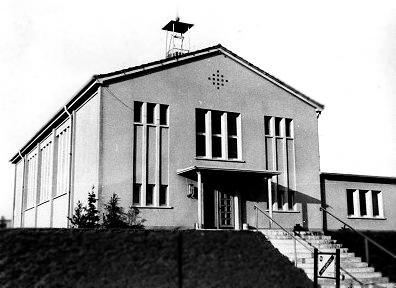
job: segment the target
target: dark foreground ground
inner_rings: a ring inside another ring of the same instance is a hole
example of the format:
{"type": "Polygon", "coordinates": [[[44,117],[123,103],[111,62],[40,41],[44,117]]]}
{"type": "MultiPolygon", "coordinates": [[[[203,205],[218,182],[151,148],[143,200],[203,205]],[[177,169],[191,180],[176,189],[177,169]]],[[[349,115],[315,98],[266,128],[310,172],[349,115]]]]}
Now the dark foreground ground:
{"type": "Polygon", "coordinates": [[[214,231],[160,231],[51,229],[10,229],[0,231],[0,287],[163,287],[312,287],[312,283],[301,270],[297,269],[267,241],[263,235],[252,232],[214,231]]]}

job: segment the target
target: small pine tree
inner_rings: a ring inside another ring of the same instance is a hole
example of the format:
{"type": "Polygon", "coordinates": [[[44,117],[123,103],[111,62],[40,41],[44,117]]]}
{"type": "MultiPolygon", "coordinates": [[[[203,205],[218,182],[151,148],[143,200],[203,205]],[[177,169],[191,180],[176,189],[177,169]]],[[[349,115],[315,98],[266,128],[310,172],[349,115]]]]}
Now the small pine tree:
{"type": "Polygon", "coordinates": [[[103,224],[104,228],[124,228],[128,227],[128,225],[125,220],[125,214],[122,207],[119,206],[119,200],[120,198],[114,192],[108,203],[106,204],[105,205],[106,215],[103,215],[103,224]]]}
{"type": "Polygon", "coordinates": [[[98,228],[99,226],[99,220],[100,220],[99,216],[99,212],[96,207],[95,203],[97,202],[96,196],[94,190],[94,186],[92,186],[92,190],[91,191],[88,195],[88,207],[84,207],[85,215],[85,227],[83,228],[98,228]]]}
{"type": "Polygon", "coordinates": [[[77,205],[74,210],[74,213],[72,217],[73,218],[67,217],[71,223],[74,228],[85,228],[86,224],[86,217],[84,213],[85,207],[83,207],[81,202],[79,201],[78,200],[77,205]]]}

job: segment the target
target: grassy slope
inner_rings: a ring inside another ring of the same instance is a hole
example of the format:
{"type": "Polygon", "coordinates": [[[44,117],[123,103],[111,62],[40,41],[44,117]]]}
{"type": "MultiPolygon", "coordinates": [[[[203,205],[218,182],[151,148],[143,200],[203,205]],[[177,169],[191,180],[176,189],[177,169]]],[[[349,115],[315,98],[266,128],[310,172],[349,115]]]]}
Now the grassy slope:
{"type": "MultiPolygon", "coordinates": [[[[383,252],[372,244],[369,244],[369,250],[370,266],[375,267],[376,271],[382,272],[384,276],[389,277],[392,282],[396,282],[396,260],[392,260],[391,256],[383,252]]],[[[330,235],[339,241],[352,252],[355,252],[357,256],[362,257],[363,261],[365,258],[365,250],[364,241],[363,237],[358,236],[354,232],[346,230],[340,230],[336,231],[329,232],[329,236],[330,235]]],[[[394,254],[396,254],[396,232],[364,232],[365,235],[371,238],[383,246],[394,254]]]]}
{"type": "Polygon", "coordinates": [[[0,231],[0,287],[178,287],[179,279],[178,260],[182,262],[182,287],[312,287],[312,283],[301,270],[297,269],[266,240],[264,236],[253,232],[211,231],[143,231],[121,230],[60,230],[19,229],[0,231]]]}

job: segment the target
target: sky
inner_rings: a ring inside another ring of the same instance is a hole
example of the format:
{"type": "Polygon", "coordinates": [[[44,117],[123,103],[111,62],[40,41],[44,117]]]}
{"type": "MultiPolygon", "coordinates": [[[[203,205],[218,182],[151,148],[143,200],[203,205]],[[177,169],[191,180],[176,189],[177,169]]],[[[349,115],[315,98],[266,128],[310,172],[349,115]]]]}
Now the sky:
{"type": "Polygon", "coordinates": [[[0,5],[0,130],[1,134],[0,149],[0,215],[12,217],[14,169],[9,160],[51,116],[73,96],[93,74],[105,73],[161,59],[165,56],[165,35],[161,28],[178,15],[182,21],[195,24],[189,33],[192,51],[220,43],[230,50],[325,105],[325,109],[319,119],[319,130],[321,171],[373,175],[396,176],[396,1],[338,1],[281,0],[273,1],[187,1],[160,1],[44,0],[1,0],[0,5]]]}

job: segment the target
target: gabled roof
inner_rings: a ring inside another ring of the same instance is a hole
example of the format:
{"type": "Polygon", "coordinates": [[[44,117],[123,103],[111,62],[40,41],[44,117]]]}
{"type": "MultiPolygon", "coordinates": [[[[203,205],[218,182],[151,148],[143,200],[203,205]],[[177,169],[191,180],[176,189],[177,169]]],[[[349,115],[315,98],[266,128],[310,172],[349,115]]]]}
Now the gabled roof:
{"type": "Polygon", "coordinates": [[[165,59],[153,62],[116,71],[110,73],[94,75],[98,81],[108,81],[117,79],[121,77],[132,76],[137,73],[145,71],[146,73],[152,69],[156,69],[160,70],[169,68],[176,64],[184,64],[185,61],[188,62],[201,59],[202,58],[218,54],[222,54],[234,60],[283,89],[320,111],[324,110],[324,105],[316,101],[294,88],[265,71],[256,66],[219,44],[218,45],[195,51],[179,56],[165,59]]]}
{"type": "Polygon", "coordinates": [[[237,62],[276,85],[308,104],[321,113],[325,106],[314,100],[275,77],[261,69],[219,44],[218,45],[206,48],[181,55],[152,62],[104,74],[93,75],[91,79],[59,110],[51,118],[9,161],[15,163],[20,159],[20,155],[24,155],[31,150],[32,145],[36,144],[43,139],[50,129],[54,128],[61,122],[66,120],[69,113],[77,108],[92,95],[92,91],[94,91],[100,86],[104,84],[120,81],[124,79],[132,78],[146,74],[166,69],[213,56],[222,54],[237,62]]]}

